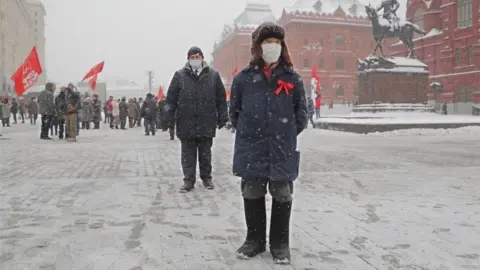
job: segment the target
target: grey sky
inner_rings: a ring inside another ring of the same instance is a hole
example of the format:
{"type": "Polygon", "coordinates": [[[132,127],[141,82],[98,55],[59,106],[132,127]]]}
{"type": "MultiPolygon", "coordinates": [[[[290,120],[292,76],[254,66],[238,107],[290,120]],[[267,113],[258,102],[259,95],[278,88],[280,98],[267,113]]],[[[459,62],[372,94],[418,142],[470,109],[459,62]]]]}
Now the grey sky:
{"type": "MultiPolygon", "coordinates": [[[[214,42],[221,34],[224,24],[232,23],[233,19],[242,12],[246,4],[246,0],[134,0],[43,0],[47,10],[46,24],[47,52],[47,70],[49,79],[61,83],[79,80],[96,63],[105,60],[105,69],[99,79],[118,77],[135,81],[141,85],[145,84],[147,80],[146,71],[150,69],[155,72],[155,83],[167,85],[175,70],[181,67],[185,62],[187,49],[194,44],[201,47],[207,59],[211,59],[210,55],[214,42]]],[[[292,5],[296,0],[263,0],[269,4],[278,18],[284,8],[292,5]]],[[[405,0],[401,4],[405,7],[405,0]]],[[[365,0],[361,3],[369,3],[365,0]]]]}

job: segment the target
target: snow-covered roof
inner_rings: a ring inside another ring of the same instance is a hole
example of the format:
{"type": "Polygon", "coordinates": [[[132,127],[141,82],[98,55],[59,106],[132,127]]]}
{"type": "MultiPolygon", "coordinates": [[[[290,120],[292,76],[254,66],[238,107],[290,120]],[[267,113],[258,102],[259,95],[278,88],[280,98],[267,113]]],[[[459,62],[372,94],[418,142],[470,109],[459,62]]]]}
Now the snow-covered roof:
{"type": "Polygon", "coordinates": [[[269,5],[267,4],[247,3],[245,10],[234,20],[234,24],[240,27],[245,26],[257,26],[263,22],[272,21],[276,21],[275,17],[269,5]]]}
{"type": "Polygon", "coordinates": [[[391,58],[386,58],[386,60],[400,67],[428,67],[426,64],[417,59],[401,57],[389,57],[391,58]]]}
{"type": "Polygon", "coordinates": [[[322,13],[329,14],[333,14],[339,9],[343,10],[347,16],[349,15],[355,17],[366,17],[364,5],[357,0],[297,0],[292,7],[284,9],[287,13],[304,12],[322,13]]]}
{"type": "Polygon", "coordinates": [[[365,59],[358,59],[357,62],[358,66],[357,70],[361,72],[389,72],[412,73],[417,73],[428,74],[428,66],[419,60],[410,58],[402,57],[389,57],[387,58],[374,56],[370,56],[365,59]]]}

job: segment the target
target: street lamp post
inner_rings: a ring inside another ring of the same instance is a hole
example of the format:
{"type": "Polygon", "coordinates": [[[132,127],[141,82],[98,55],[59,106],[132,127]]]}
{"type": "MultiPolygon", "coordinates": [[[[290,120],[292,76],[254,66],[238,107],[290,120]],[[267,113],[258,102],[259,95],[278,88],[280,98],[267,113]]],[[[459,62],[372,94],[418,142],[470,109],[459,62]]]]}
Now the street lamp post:
{"type": "Polygon", "coordinates": [[[153,71],[148,71],[147,74],[148,74],[148,78],[149,92],[151,95],[152,91],[152,87],[153,83],[154,73],[153,71]]]}

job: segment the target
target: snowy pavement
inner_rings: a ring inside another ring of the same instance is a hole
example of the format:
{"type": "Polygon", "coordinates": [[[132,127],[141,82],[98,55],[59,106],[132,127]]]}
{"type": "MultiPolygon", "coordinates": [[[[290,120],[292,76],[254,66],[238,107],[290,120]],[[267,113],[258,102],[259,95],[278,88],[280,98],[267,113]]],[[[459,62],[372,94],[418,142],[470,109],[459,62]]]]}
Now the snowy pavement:
{"type": "Polygon", "coordinates": [[[17,124],[12,129],[1,129],[0,151],[0,269],[112,270],[215,269],[295,269],[299,270],[342,269],[352,270],[389,269],[480,269],[480,130],[469,128],[468,132],[438,133],[415,131],[418,136],[401,133],[359,135],[309,129],[300,137],[302,157],[301,176],[296,185],[291,235],[292,266],[274,266],[268,252],[251,261],[240,261],[235,258],[235,249],[244,241],[245,227],[238,179],[231,175],[232,135],[222,130],[214,145],[214,178],[217,188],[212,191],[204,190],[199,184],[194,192],[183,194],[177,192],[182,182],[178,141],[170,142],[164,132],[154,137],[145,137],[140,128],[124,131],[82,131],[77,144],[60,141],[40,141],[34,126],[17,124]]]}

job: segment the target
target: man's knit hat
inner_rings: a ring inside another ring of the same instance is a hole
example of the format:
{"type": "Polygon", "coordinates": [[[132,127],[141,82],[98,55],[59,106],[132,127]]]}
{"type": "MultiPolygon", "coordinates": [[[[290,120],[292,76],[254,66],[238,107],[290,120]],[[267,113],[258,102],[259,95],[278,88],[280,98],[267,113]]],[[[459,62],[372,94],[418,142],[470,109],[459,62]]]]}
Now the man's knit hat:
{"type": "Polygon", "coordinates": [[[188,60],[191,55],[199,54],[203,59],[204,57],[202,50],[198,47],[194,46],[192,47],[188,50],[187,57],[188,60]]]}
{"type": "Polygon", "coordinates": [[[257,27],[252,34],[252,47],[257,45],[258,46],[259,45],[265,40],[269,38],[276,38],[280,40],[280,41],[284,41],[285,37],[285,31],[283,27],[275,23],[271,22],[264,22],[257,27]]]}

